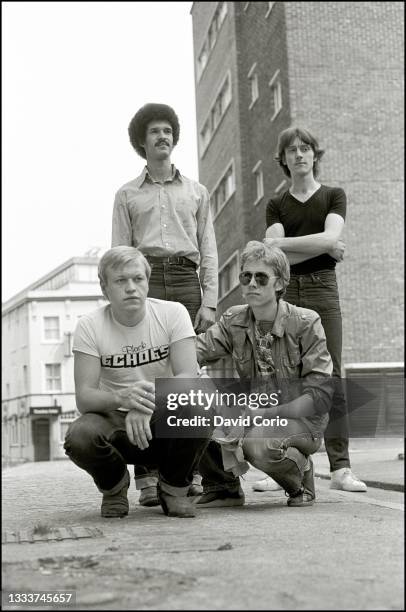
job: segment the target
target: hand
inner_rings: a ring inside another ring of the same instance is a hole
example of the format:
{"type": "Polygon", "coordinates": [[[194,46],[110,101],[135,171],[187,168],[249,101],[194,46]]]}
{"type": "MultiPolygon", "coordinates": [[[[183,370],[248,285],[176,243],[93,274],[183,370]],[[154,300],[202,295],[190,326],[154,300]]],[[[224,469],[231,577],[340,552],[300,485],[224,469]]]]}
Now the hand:
{"type": "Polygon", "coordinates": [[[143,450],[149,447],[148,441],[152,439],[152,435],[150,427],[151,414],[146,414],[142,413],[137,410],[130,410],[125,419],[126,430],[128,437],[133,444],[143,450]]]}
{"type": "Polygon", "coordinates": [[[339,240],[338,239],[336,243],[333,247],[333,248],[326,252],[331,256],[338,262],[340,262],[344,259],[345,244],[343,241],[339,240]]]}
{"type": "Polygon", "coordinates": [[[197,333],[202,333],[206,331],[209,327],[215,323],[215,314],[216,312],[214,308],[210,308],[202,305],[198,311],[195,318],[194,324],[194,328],[197,333]]]}
{"type": "Polygon", "coordinates": [[[263,241],[263,242],[269,246],[274,247],[279,247],[280,245],[279,239],[277,238],[275,238],[265,237],[263,241]]]}
{"type": "Polygon", "coordinates": [[[155,408],[155,385],[149,381],[142,380],[129,387],[118,392],[117,395],[122,407],[131,410],[136,410],[139,412],[150,416],[153,412],[155,408]]]}

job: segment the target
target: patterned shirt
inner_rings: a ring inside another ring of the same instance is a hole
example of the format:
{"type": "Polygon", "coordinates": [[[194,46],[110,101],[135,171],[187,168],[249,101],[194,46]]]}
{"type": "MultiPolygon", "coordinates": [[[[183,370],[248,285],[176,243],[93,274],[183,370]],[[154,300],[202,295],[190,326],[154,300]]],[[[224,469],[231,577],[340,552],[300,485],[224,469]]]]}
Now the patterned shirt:
{"type": "Polygon", "coordinates": [[[125,245],[137,247],[146,255],[161,257],[177,255],[189,258],[200,268],[199,273],[203,293],[202,304],[216,309],[218,296],[218,263],[216,242],[210,207],[209,195],[207,189],[199,183],[184,176],[173,166],[172,176],[163,183],[151,179],[146,166],[139,177],[127,183],[118,190],[115,198],[112,225],[112,246],[125,245]]]}
{"type": "Polygon", "coordinates": [[[274,337],[272,333],[273,323],[267,322],[260,322],[256,321],[254,326],[255,332],[257,362],[259,375],[262,380],[259,391],[263,392],[272,393],[277,388],[276,373],[276,369],[273,357],[272,346],[274,342],[274,337]]]}

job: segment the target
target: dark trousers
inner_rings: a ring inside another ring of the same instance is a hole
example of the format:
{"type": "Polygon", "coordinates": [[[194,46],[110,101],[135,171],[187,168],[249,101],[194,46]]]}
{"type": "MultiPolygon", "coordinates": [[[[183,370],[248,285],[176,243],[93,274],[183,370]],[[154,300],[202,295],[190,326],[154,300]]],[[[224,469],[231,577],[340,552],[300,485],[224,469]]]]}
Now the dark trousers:
{"type": "MultiPolygon", "coordinates": [[[[152,270],[149,282],[149,297],[170,301],[174,301],[182,303],[187,309],[193,325],[197,313],[201,305],[201,292],[200,283],[196,268],[192,262],[184,264],[164,263],[158,263],[151,261],[150,263],[152,270]]],[[[155,485],[157,481],[157,476],[156,471],[150,469],[145,465],[134,465],[134,474],[137,489],[155,485]]]]}
{"type": "Polygon", "coordinates": [[[151,261],[152,272],[149,282],[149,291],[148,296],[159,299],[179,302],[185,306],[188,311],[193,325],[197,313],[201,305],[201,291],[199,278],[195,266],[192,261],[188,264],[156,263],[151,261]]]}
{"type": "Polygon", "coordinates": [[[342,329],[342,321],[335,270],[323,270],[311,274],[301,275],[291,275],[291,279],[284,298],[288,302],[297,306],[311,309],[319,313],[326,336],[327,346],[333,362],[333,373],[335,388],[330,415],[330,420],[324,435],[326,450],[329,458],[330,472],[345,467],[350,467],[348,431],[348,415],[341,377],[342,329]]]}
{"type": "MultiPolygon", "coordinates": [[[[208,428],[194,429],[194,437],[180,439],[174,437],[176,430],[172,433],[165,424],[166,412],[155,412],[151,421],[152,438],[147,449],[141,450],[130,442],[125,429],[125,421],[126,413],[116,410],[104,414],[86,413],[74,421],[69,427],[64,444],[65,452],[73,462],[92,476],[97,487],[102,491],[115,491],[118,485],[124,478],[128,464],[142,464],[158,470],[160,480],[171,487],[183,489],[191,484],[191,475],[207,445],[212,431],[208,428]],[[156,437],[157,426],[163,431],[167,432],[168,437],[156,437]]],[[[202,413],[198,407],[185,406],[178,409],[177,416],[184,418],[189,418],[202,413]]]]}
{"type": "MultiPolygon", "coordinates": [[[[280,473],[281,461],[285,457],[296,463],[299,472],[303,475],[308,456],[316,452],[320,446],[322,438],[322,428],[316,427],[312,430],[299,419],[289,419],[288,425],[284,427],[251,427],[245,434],[242,446],[244,457],[250,464],[271,476],[276,476],[280,473]]],[[[232,472],[224,470],[222,457],[221,446],[216,442],[212,440],[207,447],[201,459],[199,467],[202,477],[202,484],[205,492],[222,490],[237,491],[240,484],[239,477],[234,476],[232,472]]]]}

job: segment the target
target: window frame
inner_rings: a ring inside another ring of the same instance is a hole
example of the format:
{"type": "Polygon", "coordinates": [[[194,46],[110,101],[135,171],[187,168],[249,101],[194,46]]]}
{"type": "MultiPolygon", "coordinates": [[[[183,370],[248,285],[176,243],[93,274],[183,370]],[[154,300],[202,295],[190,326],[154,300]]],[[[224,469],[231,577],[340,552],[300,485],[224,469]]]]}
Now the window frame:
{"type": "Polygon", "coordinates": [[[42,315],[42,343],[49,344],[59,344],[61,341],[61,317],[58,315],[42,315]],[[58,333],[58,338],[46,338],[46,332],[51,330],[46,328],[46,319],[57,319],[58,323],[57,329],[58,333]]]}
{"type": "Polygon", "coordinates": [[[274,190],[274,194],[276,195],[280,193],[282,190],[287,184],[287,183],[286,179],[283,179],[274,190]]]}
{"type": "Polygon", "coordinates": [[[273,114],[270,120],[273,121],[281,111],[283,107],[282,90],[282,86],[280,78],[280,69],[277,69],[273,76],[269,82],[268,86],[270,87],[272,99],[273,110],[273,114]],[[277,105],[275,102],[275,93],[277,100],[277,105]]]}
{"type": "Polygon", "coordinates": [[[221,282],[220,277],[221,273],[223,272],[225,268],[229,266],[230,262],[234,259],[236,259],[237,266],[237,270],[241,269],[240,268],[240,254],[237,248],[230,256],[221,267],[218,272],[219,290],[219,294],[218,303],[225,299],[228,295],[238,287],[240,283],[237,275],[237,282],[232,286],[222,295],[220,295],[221,282]]]}
{"type": "Polygon", "coordinates": [[[259,97],[259,92],[258,73],[256,69],[257,67],[257,62],[254,62],[249,71],[247,75],[250,87],[251,100],[248,108],[250,111],[259,97]],[[253,89],[256,93],[256,97],[253,97],[253,89]],[[255,85],[253,88],[253,83],[255,85]]]}
{"type": "Polygon", "coordinates": [[[59,393],[63,391],[62,362],[43,362],[43,383],[44,393],[51,394],[55,393],[59,393]],[[47,376],[47,366],[59,366],[59,375],[60,387],[57,389],[53,389],[51,390],[47,388],[47,382],[49,379],[54,380],[58,378],[54,377],[51,378],[47,376]]]}
{"type": "Polygon", "coordinates": [[[267,11],[265,15],[265,18],[269,18],[268,17],[274,7],[276,3],[274,0],[273,2],[269,2],[267,3],[268,5],[267,11]]]}
{"type": "Polygon", "coordinates": [[[256,192],[256,198],[254,202],[253,201],[253,206],[257,206],[264,196],[264,185],[262,165],[262,160],[259,160],[252,169],[251,173],[255,176],[256,192]],[[260,177],[260,195],[258,192],[258,177],[260,177]]]}
{"type": "Polygon", "coordinates": [[[197,57],[196,66],[197,83],[199,83],[204,72],[209,62],[210,57],[219,37],[222,26],[228,13],[227,1],[219,1],[210,21],[197,57]],[[206,47],[207,58],[203,68],[200,67],[200,58],[204,49],[206,47]],[[215,23],[214,33],[214,42],[210,43],[210,31],[215,23]]]}
{"type": "Polygon", "coordinates": [[[225,115],[233,100],[232,85],[231,72],[229,69],[226,73],[217,90],[201,128],[198,130],[199,144],[199,153],[200,159],[202,159],[214,136],[222,122],[225,115]],[[212,113],[228,80],[229,86],[229,97],[227,102],[222,108],[221,115],[215,127],[212,126],[212,113]],[[203,144],[202,137],[202,133],[208,123],[209,124],[210,136],[205,145],[203,144]]]}
{"type": "Polygon", "coordinates": [[[233,157],[227,165],[225,169],[221,174],[210,194],[210,203],[214,195],[217,190],[231,168],[233,180],[233,188],[220,207],[214,215],[213,210],[211,206],[213,222],[217,218],[220,213],[232,198],[236,191],[235,161],[233,157]]]}

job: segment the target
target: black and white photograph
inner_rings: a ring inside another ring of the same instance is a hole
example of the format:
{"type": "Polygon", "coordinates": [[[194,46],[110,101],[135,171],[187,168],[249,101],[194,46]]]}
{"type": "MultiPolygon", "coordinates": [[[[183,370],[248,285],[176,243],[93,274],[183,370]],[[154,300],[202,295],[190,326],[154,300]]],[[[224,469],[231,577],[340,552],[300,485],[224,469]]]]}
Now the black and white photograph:
{"type": "Polygon", "coordinates": [[[2,606],[8,610],[404,610],[404,2],[339,1],[258,2],[8,1],[2,2],[2,606]]]}

